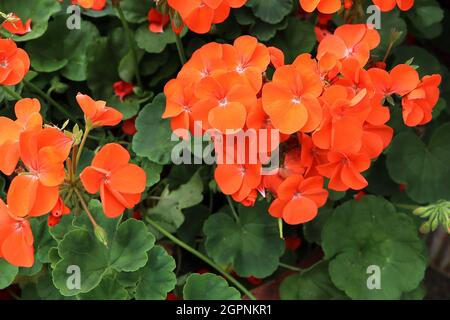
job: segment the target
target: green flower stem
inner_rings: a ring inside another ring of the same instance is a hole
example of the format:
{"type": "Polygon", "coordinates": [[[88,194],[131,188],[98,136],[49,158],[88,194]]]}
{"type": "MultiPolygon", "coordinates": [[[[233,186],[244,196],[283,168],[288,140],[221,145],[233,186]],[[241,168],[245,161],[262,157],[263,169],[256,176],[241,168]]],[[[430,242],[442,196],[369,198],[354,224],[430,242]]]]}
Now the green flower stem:
{"type": "Polygon", "coordinates": [[[6,86],[2,86],[2,89],[9,95],[13,98],[17,100],[18,100],[22,99],[21,95],[14,91],[10,88],[6,86]]]}
{"type": "Polygon", "coordinates": [[[229,195],[226,195],[227,200],[230,207],[232,213],[237,223],[240,223],[240,220],[238,215],[235,209],[232,201],[229,195]]]}
{"type": "Polygon", "coordinates": [[[186,62],[187,61],[186,56],[183,45],[181,39],[180,35],[173,31],[173,32],[175,36],[176,45],[177,49],[181,64],[184,65],[186,62]]]}
{"type": "Polygon", "coordinates": [[[248,297],[252,300],[256,300],[256,297],[247,289],[233,277],[229,274],[220,266],[214,262],[209,258],[200,252],[190,246],[184,242],[174,236],[157,223],[146,216],[146,221],[153,227],[165,236],[176,244],[197,257],[215,269],[221,274],[232,284],[248,297]]]}
{"type": "Polygon", "coordinates": [[[75,122],[75,123],[79,123],[78,122],[71,114],[67,109],[57,102],[46,93],[35,85],[29,81],[24,79],[22,82],[37,94],[48,102],[48,103],[56,108],[69,119],[75,122]]]}
{"type": "Polygon", "coordinates": [[[81,156],[83,150],[88,137],[91,130],[91,126],[87,123],[85,129],[78,151],[76,156],[76,160],[74,164],[74,167],[75,173],[78,166],[81,156]]]}
{"type": "Polygon", "coordinates": [[[280,261],[279,266],[284,268],[290,270],[298,272],[303,272],[304,270],[300,268],[293,266],[283,263],[281,263],[280,261]]]}
{"type": "Polygon", "coordinates": [[[98,225],[92,215],[84,198],[80,191],[79,192],[78,188],[74,188],[74,191],[78,198],[81,204],[92,224],[95,230],[98,226],[98,225]]]}
{"type": "Polygon", "coordinates": [[[135,75],[137,83],[137,85],[141,88],[143,88],[143,84],[139,73],[139,67],[137,50],[135,42],[133,38],[132,33],[123,11],[120,5],[121,4],[118,0],[114,5],[117,11],[123,27],[125,32],[126,37],[132,53],[135,69],[135,75]]]}

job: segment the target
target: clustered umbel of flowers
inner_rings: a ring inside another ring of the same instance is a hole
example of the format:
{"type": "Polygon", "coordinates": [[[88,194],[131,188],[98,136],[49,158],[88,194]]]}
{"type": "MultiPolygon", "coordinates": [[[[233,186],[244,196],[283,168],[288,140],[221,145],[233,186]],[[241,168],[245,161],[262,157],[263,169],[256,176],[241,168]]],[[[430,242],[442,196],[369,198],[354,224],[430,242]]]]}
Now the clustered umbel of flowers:
{"type": "MultiPolygon", "coordinates": [[[[257,190],[264,194],[267,189],[274,197],[269,210],[272,216],[283,219],[288,224],[299,224],[312,220],[327,200],[328,192],[324,187],[324,178],[329,179],[328,188],[335,191],[360,190],[367,186],[367,181],[362,174],[390,143],[393,136],[393,129],[387,125],[391,110],[385,105],[394,96],[401,98],[404,122],[408,126],[424,125],[431,120],[433,109],[439,98],[440,75],[425,76],[421,80],[414,67],[407,64],[398,65],[388,72],[380,68],[368,67],[371,51],[377,47],[380,41],[378,32],[366,24],[339,26],[333,34],[326,37],[319,44],[316,57],[301,53],[292,64],[285,65],[282,51],[273,47],[267,47],[250,36],[241,36],[232,44],[208,43],[196,51],[175,78],[165,85],[166,109],[162,118],[170,118],[172,130],[187,129],[194,134],[194,122],[201,121],[203,131],[214,129],[226,135],[249,130],[278,129],[282,162],[279,170],[270,175],[261,175],[262,164],[236,161],[232,163],[218,163],[215,172],[215,179],[222,192],[245,205],[252,205],[257,197],[257,190]],[[271,80],[265,78],[270,62],[275,70],[271,80]]],[[[246,149],[236,157],[249,153],[250,146],[246,143],[246,149]]],[[[229,149],[225,148],[223,157],[228,158],[229,149]]],[[[258,143],[259,153],[275,150],[262,150],[258,143]]]]}
{"type": "MultiPolygon", "coordinates": [[[[17,101],[15,109],[16,120],[0,116],[0,171],[11,178],[6,203],[0,198],[0,256],[14,266],[31,267],[34,263],[33,236],[29,220],[33,218],[48,215],[48,225],[56,225],[63,215],[69,214],[71,210],[68,206],[76,202],[80,203],[90,218],[97,232],[101,228],[95,222],[87,206],[83,189],[89,194],[99,193],[105,215],[109,217],[117,217],[127,208],[131,209],[138,203],[145,188],[146,175],[144,170],[137,166],[129,163],[130,157],[128,151],[118,144],[112,143],[103,146],[94,157],[91,164],[78,175],[80,160],[84,146],[90,132],[96,128],[107,126],[115,126],[121,122],[122,114],[113,108],[106,106],[105,101],[95,101],[87,95],[80,93],[75,97],[85,116],[85,128],[84,133],[75,125],[73,132],[65,130],[66,124],[62,129],[55,126],[43,124],[43,119],[40,113],[41,105],[38,99],[23,98],[17,101]]],[[[21,82],[29,68],[30,62],[27,53],[21,49],[10,39],[0,39],[0,85],[15,85],[21,82]]]]}

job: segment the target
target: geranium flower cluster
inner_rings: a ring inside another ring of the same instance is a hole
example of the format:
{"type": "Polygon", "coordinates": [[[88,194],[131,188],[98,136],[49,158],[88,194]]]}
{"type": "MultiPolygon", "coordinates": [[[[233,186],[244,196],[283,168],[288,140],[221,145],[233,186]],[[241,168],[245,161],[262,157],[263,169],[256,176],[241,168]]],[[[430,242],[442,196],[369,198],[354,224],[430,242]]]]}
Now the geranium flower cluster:
{"type": "Polygon", "coordinates": [[[203,34],[210,31],[212,25],[221,23],[225,21],[229,15],[231,8],[241,8],[248,0],[168,0],[168,5],[180,15],[183,22],[189,29],[196,33],[203,34]]]}
{"type": "MultiPolygon", "coordinates": [[[[43,118],[40,113],[41,106],[39,100],[27,98],[20,99],[15,105],[16,120],[0,116],[0,171],[7,176],[15,175],[11,180],[7,194],[6,203],[0,198],[0,256],[13,265],[23,267],[31,267],[34,263],[33,235],[29,220],[33,218],[40,217],[48,214],[48,223],[52,226],[57,224],[62,216],[71,213],[68,205],[78,201],[91,219],[95,228],[100,228],[91,217],[83,193],[83,188],[90,194],[100,193],[104,214],[109,217],[117,217],[127,208],[131,209],[138,203],[145,188],[146,175],[144,170],[137,166],[129,163],[130,157],[128,151],[118,144],[113,143],[103,146],[93,159],[91,165],[87,167],[78,175],[80,160],[85,143],[91,130],[104,126],[116,126],[122,119],[122,114],[113,108],[106,106],[105,101],[95,101],[87,95],[78,94],[76,98],[85,115],[85,129],[83,134],[75,125],[73,132],[53,126],[43,124],[43,118]]],[[[0,39],[1,62],[0,73],[0,84],[5,85],[17,84],[22,80],[29,68],[28,55],[11,40],[0,39]]]]}
{"type": "MultiPolygon", "coordinates": [[[[345,9],[350,9],[353,5],[354,0],[299,0],[300,5],[303,10],[310,13],[317,9],[318,12],[325,14],[332,14],[338,12],[341,8],[343,2],[345,9]]],[[[396,6],[403,11],[407,11],[411,9],[414,4],[414,0],[372,0],[373,3],[379,7],[382,12],[392,11],[396,6]]]]}
{"type": "MultiPolygon", "coordinates": [[[[268,190],[275,198],[269,209],[270,215],[282,219],[289,224],[299,224],[312,220],[327,200],[328,192],[324,187],[324,178],[329,179],[328,188],[336,191],[361,190],[368,185],[363,173],[390,143],[393,136],[393,129],[387,125],[390,115],[390,109],[384,105],[387,100],[393,101],[393,95],[401,99],[405,124],[409,126],[423,125],[431,120],[431,113],[438,100],[441,77],[437,74],[421,78],[413,67],[406,64],[397,65],[390,72],[377,68],[365,68],[370,59],[370,52],[379,45],[380,39],[378,32],[369,26],[362,25],[343,25],[319,44],[316,58],[308,54],[300,54],[292,64],[284,65],[283,53],[278,48],[268,48],[251,36],[243,36],[235,40],[234,45],[210,43],[197,50],[175,78],[165,85],[166,109],[162,118],[171,118],[171,126],[176,133],[183,128],[195,134],[195,123],[200,120],[203,131],[213,129],[225,134],[225,138],[250,129],[258,131],[277,132],[282,161],[280,168],[268,174],[262,174],[263,162],[248,162],[253,145],[246,144],[244,150],[239,151],[236,147],[221,149],[223,153],[218,155],[223,159],[233,158],[232,163],[219,161],[215,171],[215,179],[222,192],[245,205],[251,205],[256,201],[258,191],[264,196],[268,190]],[[265,75],[270,63],[276,69],[270,82],[265,75]]],[[[271,153],[276,150],[258,142],[258,154],[271,153]]],[[[215,146],[222,142],[215,138],[215,146]]]]}

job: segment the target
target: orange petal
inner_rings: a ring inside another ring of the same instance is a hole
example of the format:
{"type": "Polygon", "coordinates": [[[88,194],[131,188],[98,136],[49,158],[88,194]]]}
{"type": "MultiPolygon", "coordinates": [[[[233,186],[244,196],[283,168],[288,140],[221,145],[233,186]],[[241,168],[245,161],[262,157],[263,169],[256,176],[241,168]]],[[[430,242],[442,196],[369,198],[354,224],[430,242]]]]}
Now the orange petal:
{"type": "Polygon", "coordinates": [[[44,184],[39,183],[36,192],[36,200],[31,210],[29,216],[36,217],[44,215],[50,212],[55,206],[58,200],[59,196],[59,187],[49,187],[42,185],[44,184]]]}
{"type": "Polygon", "coordinates": [[[39,180],[37,177],[30,175],[23,175],[21,176],[16,176],[12,181],[7,194],[7,200],[8,206],[12,214],[18,217],[25,217],[29,215],[32,209],[35,204],[37,192],[39,185],[39,180]]]}
{"type": "Polygon", "coordinates": [[[112,188],[122,193],[126,193],[135,194],[144,192],[146,184],[146,174],[144,170],[138,166],[133,164],[128,164],[114,171],[111,175],[109,179],[112,188]]]}
{"type": "Polygon", "coordinates": [[[271,204],[268,210],[268,211],[270,214],[272,216],[276,218],[280,218],[283,216],[283,212],[284,208],[288,202],[288,200],[281,200],[280,198],[276,198],[271,204]]]}
{"type": "Polygon", "coordinates": [[[76,97],[76,99],[79,105],[87,118],[90,118],[94,117],[97,111],[97,107],[95,102],[92,98],[87,95],[82,94],[78,93],[76,97]]]}
{"type": "Polygon", "coordinates": [[[419,85],[420,81],[418,72],[410,66],[405,64],[400,64],[402,65],[398,65],[391,70],[390,75],[392,83],[392,88],[394,92],[402,96],[412,91],[419,85]]]}
{"type": "Polygon", "coordinates": [[[125,206],[120,202],[115,197],[105,185],[103,182],[100,187],[100,196],[104,213],[107,217],[111,218],[115,218],[121,215],[125,209],[125,206]]]}
{"type": "Polygon", "coordinates": [[[310,199],[305,197],[299,197],[288,202],[283,210],[283,219],[287,224],[294,225],[305,223],[312,220],[316,217],[318,210],[316,203],[310,199]]]}
{"type": "Polygon", "coordinates": [[[86,191],[91,194],[96,194],[98,191],[99,193],[100,185],[105,175],[102,173],[96,170],[92,167],[87,167],[81,172],[80,177],[81,181],[86,191]]]}
{"type": "Polygon", "coordinates": [[[6,239],[2,242],[0,250],[4,258],[11,264],[20,267],[25,267],[29,268],[33,266],[34,262],[33,236],[29,222],[25,220],[20,221],[16,222],[16,226],[6,239]]]}
{"type": "Polygon", "coordinates": [[[230,195],[236,193],[240,188],[243,182],[243,177],[242,166],[238,165],[230,164],[218,164],[214,174],[215,179],[221,190],[225,194],[230,195]]]}
{"type": "Polygon", "coordinates": [[[92,162],[92,166],[103,169],[107,171],[112,171],[117,168],[119,168],[127,164],[130,159],[130,155],[128,151],[120,145],[116,143],[110,143],[103,146],[94,158],[92,162]]]}
{"type": "Polygon", "coordinates": [[[240,103],[230,102],[223,106],[219,106],[212,109],[211,110],[208,115],[208,121],[210,125],[223,133],[227,133],[227,131],[234,131],[244,128],[245,122],[247,115],[246,108],[240,103]]]}
{"type": "Polygon", "coordinates": [[[379,7],[382,12],[385,12],[390,11],[394,9],[396,5],[396,0],[373,0],[373,3],[379,7]]]}
{"type": "Polygon", "coordinates": [[[344,165],[342,168],[341,174],[341,178],[344,184],[351,188],[352,189],[356,190],[360,190],[368,186],[367,180],[351,165],[344,165]]]}
{"type": "Polygon", "coordinates": [[[325,14],[332,14],[338,11],[341,7],[341,0],[321,0],[317,7],[318,11],[325,14]]]}

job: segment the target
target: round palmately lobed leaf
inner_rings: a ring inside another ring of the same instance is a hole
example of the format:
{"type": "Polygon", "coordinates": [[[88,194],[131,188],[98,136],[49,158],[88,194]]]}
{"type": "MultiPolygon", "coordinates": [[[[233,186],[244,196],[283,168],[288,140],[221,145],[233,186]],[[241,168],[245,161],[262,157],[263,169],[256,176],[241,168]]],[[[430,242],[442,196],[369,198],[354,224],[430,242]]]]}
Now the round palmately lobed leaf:
{"type": "Polygon", "coordinates": [[[423,277],[426,266],[426,260],[424,244],[418,236],[416,227],[411,218],[405,214],[395,210],[394,206],[385,199],[373,196],[366,196],[359,201],[349,201],[338,207],[326,223],[322,232],[322,246],[325,254],[325,258],[330,260],[329,269],[331,278],[336,287],[342,290],[353,299],[399,299],[403,293],[413,290],[418,286],[423,277]],[[379,288],[372,281],[379,270],[379,288]]]}
{"type": "Polygon", "coordinates": [[[239,217],[240,221],[238,224],[230,215],[223,213],[218,213],[210,216],[205,223],[203,229],[206,238],[205,247],[208,254],[215,261],[220,264],[227,265],[232,265],[237,274],[243,277],[253,276],[259,278],[267,277],[277,270],[280,256],[284,253],[284,243],[280,238],[276,219],[270,217],[267,211],[267,204],[260,202],[253,207],[240,207],[240,212],[239,217]]]}

